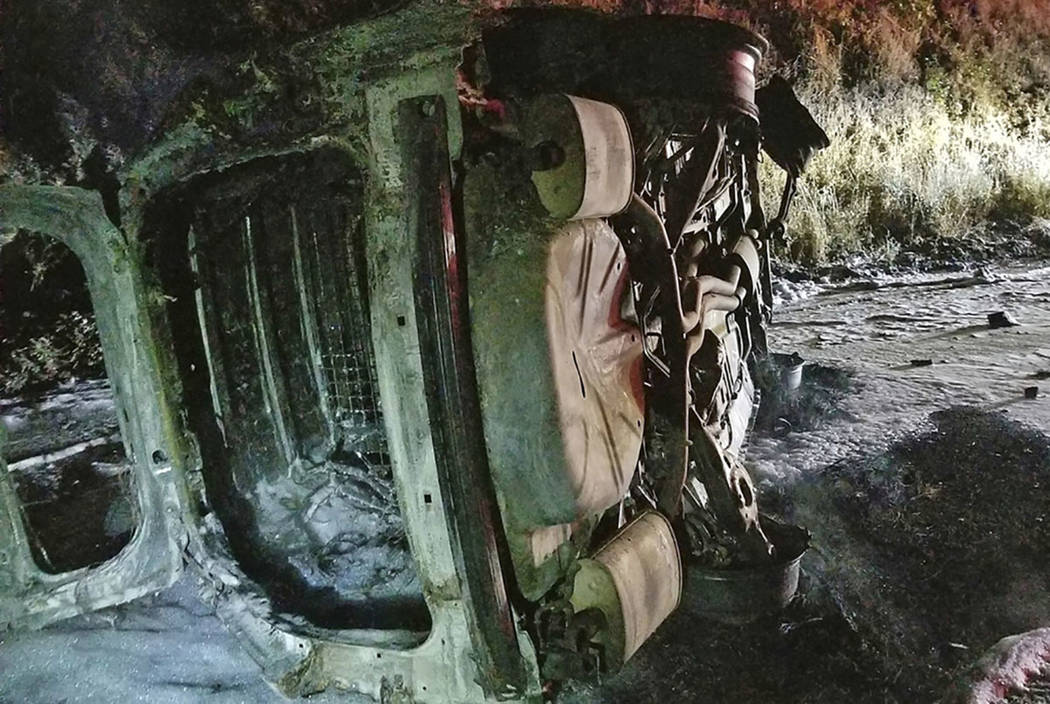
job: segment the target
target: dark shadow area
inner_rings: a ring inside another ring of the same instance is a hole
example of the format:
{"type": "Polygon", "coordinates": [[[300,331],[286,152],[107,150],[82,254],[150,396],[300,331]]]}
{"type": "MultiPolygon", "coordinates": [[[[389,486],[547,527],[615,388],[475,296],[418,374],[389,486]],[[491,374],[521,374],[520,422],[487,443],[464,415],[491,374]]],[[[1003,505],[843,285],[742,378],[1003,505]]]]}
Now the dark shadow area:
{"type": "MultiPolygon", "coordinates": [[[[1050,544],[1050,437],[997,413],[968,408],[954,408],[932,414],[937,430],[905,441],[884,455],[833,464],[820,479],[841,522],[845,534],[829,538],[846,549],[835,569],[835,587],[856,612],[866,638],[900,671],[892,686],[901,701],[924,701],[942,693],[960,665],[967,664],[1003,636],[1029,630],[1050,623],[1050,566],[1045,557],[1050,544]]],[[[828,563],[840,556],[828,554],[828,563]]]]}
{"type": "Polygon", "coordinates": [[[43,392],[74,378],[100,378],[105,376],[100,343],[84,272],[76,255],[58,240],[30,232],[20,231],[5,243],[0,239],[0,377],[0,396],[6,397],[43,392]]]}
{"type": "MultiPolygon", "coordinates": [[[[9,0],[0,16],[0,44],[3,48],[4,90],[0,95],[3,135],[15,152],[30,155],[36,165],[67,183],[109,192],[124,155],[135,153],[201,106],[221,119],[223,99],[249,88],[255,78],[237,67],[249,58],[263,65],[297,39],[392,12],[408,4],[402,0],[231,0],[219,3],[208,0],[117,2],[110,0],[9,0]]],[[[316,119],[296,104],[301,96],[291,95],[280,109],[282,123],[316,119]]],[[[269,119],[257,129],[270,135],[284,127],[269,119]]],[[[283,72],[297,70],[286,57],[278,57],[276,69],[283,72]]],[[[301,102],[310,103],[312,86],[305,85],[301,102]]]]}
{"type": "Polygon", "coordinates": [[[44,571],[55,574],[101,564],[114,557],[130,542],[137,524],[133,499],[131,467],[126,458],[122,444],[118,441],[84,449],[68,457],[39,463],[25,462],[10,473],[22,506],[24,522],[34,560],[44,571]]]}

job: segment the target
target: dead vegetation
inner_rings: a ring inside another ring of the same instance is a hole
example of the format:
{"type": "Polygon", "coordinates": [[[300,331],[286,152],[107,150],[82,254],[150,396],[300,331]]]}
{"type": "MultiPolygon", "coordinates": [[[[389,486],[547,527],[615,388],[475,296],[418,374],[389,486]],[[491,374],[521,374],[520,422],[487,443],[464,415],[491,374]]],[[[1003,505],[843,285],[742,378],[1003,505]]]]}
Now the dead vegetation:
{"type": "Polygon", "coordinates": [[[68,248],[52,238],[22,232],[0,245],[0,396],[7,397],[47,389],[74,378],[100,378],[104,373],[101,346],[82,268],[78,259],[68,248]]]}
{"type": "MultiPolygon", "coordinates": [[[[967,237],[999,223],[1014,223],[1016,235],[1031,218],[1050,215],[1050,52],[1050,11],[1042,3],[933,0],[906,0],[891,4],[793,0],[776,4],[731,1],[696,5],[696,11],[725,13],[767,32],[777,50],[773,64],[798,78],[798,91],[830,135],[832,146],[813,161],[797,199],[784,252],[793,259],[814,263],[861,252],[876,253],[891,261],[901,250],[930,248],[938,239],[967,237]]],[[[768,167],[764,176],[769,193],[775,193],[781,177],[768,167]]]]}

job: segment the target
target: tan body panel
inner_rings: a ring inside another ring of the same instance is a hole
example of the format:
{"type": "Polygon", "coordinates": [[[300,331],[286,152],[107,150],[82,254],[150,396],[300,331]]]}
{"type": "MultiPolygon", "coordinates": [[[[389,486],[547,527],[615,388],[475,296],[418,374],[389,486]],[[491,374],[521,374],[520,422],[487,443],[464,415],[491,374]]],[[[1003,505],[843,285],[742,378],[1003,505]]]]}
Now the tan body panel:
{"type": "Polygon", "coordinates": [[[592,608],[598,608],[606,617],[607,627],[601,636],[612,667],[628,660],[678,606],[682,589],[682,570],[678,547],[670,523],[659,513],[647,512],[629,524],[591,559],[583,560],[575,579],[572,605],[577,612],[592,608]]]}
{"type": "Polygon", "coordinates": [[[621,318],[621,308],[628,279],[626,257],[611,227],[604,220],[584,220],[560,224],[519,238],[517,247],[470,260],[471,310],[484,424],[490,465],[505,512],[511,516],[511,528],[531,531],[539,527],[573,523],[613,506],[626,492],[640,451],[644,401],[641,383],[642,339],[635,326],[621,318]]]}

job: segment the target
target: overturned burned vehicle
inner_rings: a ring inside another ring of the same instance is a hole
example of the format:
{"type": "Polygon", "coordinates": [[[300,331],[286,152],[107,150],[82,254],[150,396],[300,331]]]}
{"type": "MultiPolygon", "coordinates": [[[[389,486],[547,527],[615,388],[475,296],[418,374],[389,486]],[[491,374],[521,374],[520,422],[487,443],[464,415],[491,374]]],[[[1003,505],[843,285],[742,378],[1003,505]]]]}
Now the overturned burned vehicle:
{"type": "MultiPolygon", "coordinates": [[[[826,138],[780,81],[756,92],[755,70],[766,48],[763,38],[724,23],[683,17],[612,18],[584,12],[531,10],[479,15],[462,6],[420,5],[336,14],[329,27],[297,26],[284,41],[250,49],[251,23],[211,36],[242,52],[232,80],[185,78],[161,108],[148,103],[156,81],[135,89],[160,117],[93,182],[61,186],[12,181],[0,186],[0,226],[58,237],[76,253],[85,269],[133,481],[136,526],[126,545],[104,562],[62,571],[42,569],[31,547],[18,496],[0,472],[0,627],[32,627],[165,588],[189,565],[219,614],[283,693],[296,697],[333,686],[396,702],[540,701],[552,682],[616,670],[678,606],[684,578],[709,581],[711,616],[740,621],[778,606],[793,593],[805,533],[762,516],[742,459],[757,398],[749,367],[766,348],[763,327],[771,314],[770,248],[785,219],[798,172],[826,138]],[[757,166],[762,145],[788,173],[779,213],[767,220],[759,199],[757,166]]],[[[187,35],[165,54],[202,52],[187,35]]]]}

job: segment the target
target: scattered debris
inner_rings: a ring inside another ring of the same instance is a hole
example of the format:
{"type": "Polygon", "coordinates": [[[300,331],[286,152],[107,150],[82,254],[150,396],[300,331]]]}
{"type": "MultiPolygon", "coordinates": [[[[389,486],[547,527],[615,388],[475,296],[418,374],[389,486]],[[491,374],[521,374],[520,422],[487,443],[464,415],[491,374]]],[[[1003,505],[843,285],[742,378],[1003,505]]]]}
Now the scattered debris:
{"type": "Polygon", "coordinates": [[[1028,692],[1032,687],[1033,681],[1050,674],[1050,628],[1041,628],[1024,633],[1003,638],[985,653],[947,699],[948,704],[988,704],[1002,702],[1005,694],[1028,692]]]}
{"type": "Polygon", "coordinates": [[[988,314],[988,326],[993,329],[1020,326],[1020,324],[1011,314],[1005,311],[1000,311],[988,314]]]}
{"type": "Polygon", "coordinates": [[[771,354],[772,361],[780,370],[780,380],[782,387],[787,394],[792,394],[798,391],[801,385],[804,365],[805,361],[796,351],[790,354],[776,353],[771,354]]]}
{"type": "Polygon", "coordinates": [[[841,398],[853,390],[852,373],[846,370],[815,363],[803,363],[802,358],[795,355],[783,355],[788,359],[797,358],[799,385],[793,391],[790,387],[791,380],[786,367],[772,360],[772,356],[756,364],[754,371],[755,386],[761,391],[761,401],[755,419],[755,429],[758,434],[784,437],[792,432],[810,430],[823,424],[830,418],[838,414],[838,404],[841,398]]]}

